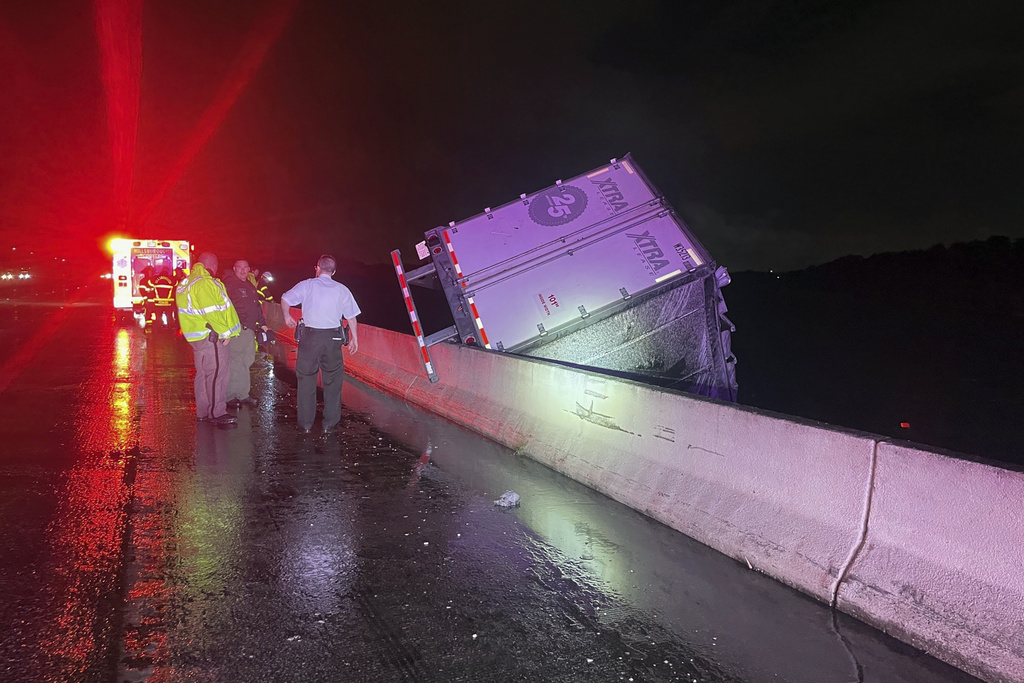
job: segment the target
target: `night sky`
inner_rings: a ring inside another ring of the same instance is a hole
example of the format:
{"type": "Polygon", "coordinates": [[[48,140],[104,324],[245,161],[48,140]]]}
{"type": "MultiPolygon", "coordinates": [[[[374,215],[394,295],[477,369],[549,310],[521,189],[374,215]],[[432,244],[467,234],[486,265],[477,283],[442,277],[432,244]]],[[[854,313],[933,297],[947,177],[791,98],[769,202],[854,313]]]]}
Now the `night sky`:
{"type": "Polygon", "coordinates": [[[993,235],[1024,237],[1024,3],[947,1],[634,2],[326,1],[6,2],[0,8],[0,219],[4,244],[47,251],[97,249],[107,234],[188,239],[230,258],[244,256],[259,264],[313,260],[321,251],[370,263],[385,261],[394,247],[409,255],[426,229],[478,213],[631,152],[719,263],[731,269],[790,270],[852,254],[920,248],[993,235]]]}

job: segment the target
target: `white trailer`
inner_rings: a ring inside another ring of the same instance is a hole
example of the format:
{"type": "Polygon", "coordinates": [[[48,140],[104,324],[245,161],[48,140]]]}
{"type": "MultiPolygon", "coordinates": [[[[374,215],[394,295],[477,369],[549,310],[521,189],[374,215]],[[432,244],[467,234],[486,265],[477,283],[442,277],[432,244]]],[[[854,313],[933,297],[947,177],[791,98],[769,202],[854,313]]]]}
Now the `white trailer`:
{"type": "Polygon", "coordinates": [[[431,263],[405,274],[397,249],[392,256],[430,375],[428,346],[447,340],[601,369],[726,400],[736,400],[735,362],[729,339],[734,327],[726,317],[721,288],[730,281],[726,269],[717,265],[671,206],[629,155],[595,169],[467,219],[427,231],[417,252],[431,263]],[[452,327],[424,337],[407,284],[441,285],[454,319],[452,327]]]}

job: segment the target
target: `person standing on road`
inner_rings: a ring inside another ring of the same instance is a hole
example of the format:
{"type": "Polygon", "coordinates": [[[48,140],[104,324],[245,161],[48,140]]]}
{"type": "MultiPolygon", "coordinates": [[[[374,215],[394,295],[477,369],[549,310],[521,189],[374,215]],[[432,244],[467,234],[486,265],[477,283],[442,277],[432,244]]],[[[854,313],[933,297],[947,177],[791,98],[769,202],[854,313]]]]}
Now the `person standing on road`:
{"type": "Polygon", "coordinates": [[[316,410],[317,373],[321,371],[324,394],[323,431],[327,432],[337,426],[341,417],[341,397],[344,373],[344,360],[342,350],[344,343],[343,320],[348,321],[350,334],[349,353],[354,354],[358,347],[356,318],[361,312],[349,289],[333,279],[337,264],[333,256],[322,255],[315,268],[315,277],[302,281],[282,295],[281,303],[286,325],[295,329],[298,324],[289,311],[292,306],[302,306],[302,330],[296,364],[298,426],[307,433],[311,430],[316,410]]]}
{"type": "Polygon", "coordinates": [[[142,305],[144,319],[147,324],[156,317],[155,308],[155,292],[153,284],[154,272],[153,266],[146,266],[142,271],[138,284],[138,293],[143,298],[142,305]]]}
{"type": "Polygon", "coordinates": [[[262,278],[258,269],[253,269],[249,275],[249,281],[256,287],[261,303],[269,303],[273,301],[273,296],[266,281],[269,277],[269,273],[264,273],[262,278]]]}
{"type": "Polygon", "coordinates": [[[214,277],[218,268],[218,258],[210,252],[203,252],[187,277],[180,282],[176,290],[176,299],[180,329],[193,350],[196,373],[194,384],[197,418],[200,422],[209,421],[219,425],[235,423],[238,419],[226,412],[226,393],[229,376],[229,357],[228,348],[231,338],[238,335],[241,327],[237,313],[222,283],[214,277]]]}
{"type": "MultiPolygon", "coordinates": [[[[258,269],[252,268],[248,276],[248,281],[255,287],[260,304],[269,328],[279,327],[281,326],[271,324],[272,318],[280,308],[275,305],[274,299],[265,280],[270,279],[269,273],[264,273],[262,277],[258,269]]],[[[272,360],[273,354],[270,346],[274,338],[274,333],[272,330],[261,336],[265,340],[257,343],[257,350],[266,353],[268,360],[272,360]]],[[[256,335],[258,341],[261,335],[256,335]]]]}
{"type": "Polygon", "coordinates": [[[250,396],[251,384],[250,369],[255,360],[256,341],[255,336],[257,331],[267,331],[266,321],[256,287],[251,283],[249,262],[243,260],[238,260],[233,264],[232,273],[227,273],[223,280],[226,291],[234,306],[241,324],[241,329],[238,335],[231,338],[229,345],[229,357],[230,375],[226,392],[228,406],[236,407],[242,404],[255,405],[257,401],[250,396]]]}
{"type": "Polygon", "coordinates": [[[173,280],[166,269],[162,269],[151,282],[151,287],[154,294],[154,302],[155,306],[158,311],[169,312],[170,318],[174,319],[175,315],[175,285],[173,280]]]}

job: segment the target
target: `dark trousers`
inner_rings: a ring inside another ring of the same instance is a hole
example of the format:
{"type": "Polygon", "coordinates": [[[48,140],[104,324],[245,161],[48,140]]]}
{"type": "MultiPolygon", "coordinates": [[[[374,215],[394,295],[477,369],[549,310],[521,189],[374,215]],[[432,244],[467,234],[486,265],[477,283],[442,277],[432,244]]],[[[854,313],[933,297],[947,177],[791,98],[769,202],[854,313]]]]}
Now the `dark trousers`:
{"type": "Polygon", "coordinates": [[[344,374],[344,363],[340,329],[324,329],[306,328],[299,344],[296,364],[298,425],[303,429],[310,429],[315,419],[317,378],[318,370],[322,375],[322,381],[324,393],[323,428],[328,431],[340,422],[341,414],[341,397],[344,374]]]}

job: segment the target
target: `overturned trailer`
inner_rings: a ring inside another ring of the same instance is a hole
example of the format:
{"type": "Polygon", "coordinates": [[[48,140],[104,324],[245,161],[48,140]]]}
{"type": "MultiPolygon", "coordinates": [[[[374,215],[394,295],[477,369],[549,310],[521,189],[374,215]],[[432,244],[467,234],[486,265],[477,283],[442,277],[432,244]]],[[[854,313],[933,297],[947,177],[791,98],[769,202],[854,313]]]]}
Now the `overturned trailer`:
{"type": "Polygon", "coordinates": [[[427,231],[416,252],[429,263],[406,273],[399,250],[391,254],[428,377],[437,381],[428,350],[432,344],[448,341],[578,365],[725,400],[736,401],[735,359],[731,352],[730,335],[733,330],[720,289],[730,281],[726,268],[718,266],[630,155],[596,169],[462,221],[427,231]],[[409,284],[442,289],[455,324],[425,336],[409,284]]]}

